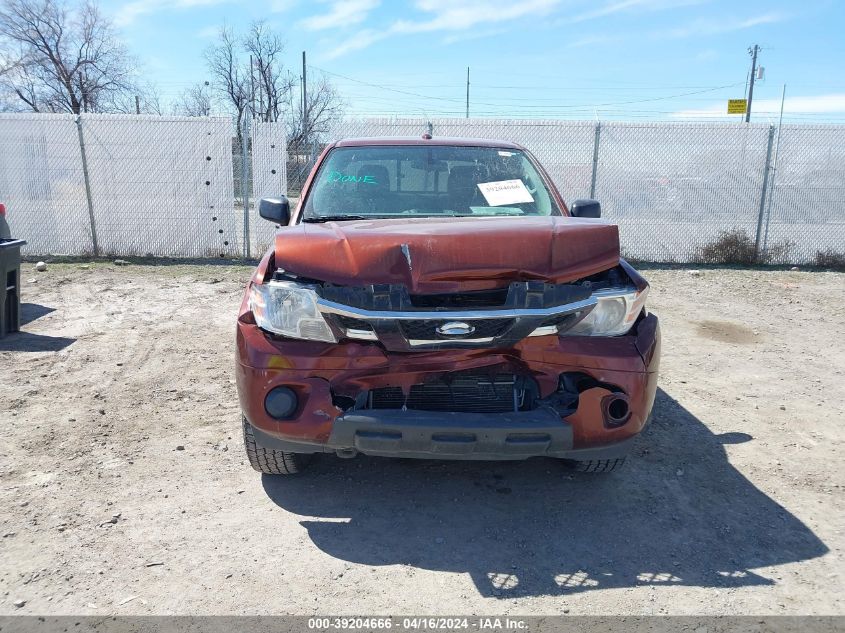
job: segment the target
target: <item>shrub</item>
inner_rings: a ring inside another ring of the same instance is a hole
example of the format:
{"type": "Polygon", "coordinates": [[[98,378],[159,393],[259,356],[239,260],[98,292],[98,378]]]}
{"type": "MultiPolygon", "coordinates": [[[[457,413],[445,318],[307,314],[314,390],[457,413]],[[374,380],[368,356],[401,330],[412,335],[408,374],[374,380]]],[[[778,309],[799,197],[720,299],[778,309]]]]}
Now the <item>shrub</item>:
{"type": "Polygon", "coordinates": [[[814,265],[818,267],[841,269],[845,268],[845,253],[835,251],[831,248],[824,251],[817,251],[815,256],[814,265]]]}
{"type": "Polygon", "coordinates": [[[757,260],[754,241],[741,229],[722,232],[714,241],[699,248],[699,256],[702,263],[723,264],[733,263],[749,265],[754,264],[757,260]]]}
{"type": "Polygon", "coordinates": [[[754,241],[742,228],[721,232],[717,238],[699,249],[698,258],[701,263],[751,265],[778,262],[785,262],[793,244],[787,241],[768,246],[764,254],[758,258],[754,241]]]}

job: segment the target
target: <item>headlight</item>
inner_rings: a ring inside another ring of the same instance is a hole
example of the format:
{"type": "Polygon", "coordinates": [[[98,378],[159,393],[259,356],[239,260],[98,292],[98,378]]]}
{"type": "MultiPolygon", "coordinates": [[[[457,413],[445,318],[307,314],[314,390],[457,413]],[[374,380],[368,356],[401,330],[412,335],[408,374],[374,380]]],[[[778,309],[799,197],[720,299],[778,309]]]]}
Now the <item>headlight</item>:
{"type": "Polygon", "coordinates": [[[250,291],[249,306],[259,327],[270,332],[294,338],[330,342],[336,342],[335,336],[317,308],[318,294],[311,288],[288,282],[271,281],[264,284],[253,284],[250,291]]]}
{"type": "Polygon", "coordinates": [[[565,336],[573,335],[580,336],[617,336],[625,334],[631,329],[645,302],[648,288],[638,291],[632,288],[621,288],[597,291],[592,295],[598,299],[596,307],[585,317],[574,326],[561,334],[565,336]]]}

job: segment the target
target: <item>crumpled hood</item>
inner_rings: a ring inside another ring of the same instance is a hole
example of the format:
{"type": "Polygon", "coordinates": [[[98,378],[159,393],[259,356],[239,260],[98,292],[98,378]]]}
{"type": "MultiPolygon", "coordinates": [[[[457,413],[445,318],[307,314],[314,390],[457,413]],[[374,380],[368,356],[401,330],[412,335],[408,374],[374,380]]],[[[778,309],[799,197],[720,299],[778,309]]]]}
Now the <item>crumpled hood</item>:
{"type": "Polygon", "coordinates": [[[356,286],[385,283],[405,284],[412,293],[456,292],[497,288],[514,281],[538,280],[561,284],[614,267],[619,261],[618,227],[600,221],[566,217],[471,217],[467,218],[407,218],[300,224],[280,229],[275,237],[275,266],[300,276],[336,284],[356,286]]]}

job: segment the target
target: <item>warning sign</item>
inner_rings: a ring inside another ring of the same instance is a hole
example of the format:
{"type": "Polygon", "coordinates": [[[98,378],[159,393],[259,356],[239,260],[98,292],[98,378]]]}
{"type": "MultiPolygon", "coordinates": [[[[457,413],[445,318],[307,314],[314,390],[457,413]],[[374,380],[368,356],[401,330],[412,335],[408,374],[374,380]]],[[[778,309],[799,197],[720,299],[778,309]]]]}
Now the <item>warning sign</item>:
{"type": "Polygon", "coordinates": [[[730,99],[728,101],[727,114],[745,114],[747,107],[747,99],[730,99]]]}

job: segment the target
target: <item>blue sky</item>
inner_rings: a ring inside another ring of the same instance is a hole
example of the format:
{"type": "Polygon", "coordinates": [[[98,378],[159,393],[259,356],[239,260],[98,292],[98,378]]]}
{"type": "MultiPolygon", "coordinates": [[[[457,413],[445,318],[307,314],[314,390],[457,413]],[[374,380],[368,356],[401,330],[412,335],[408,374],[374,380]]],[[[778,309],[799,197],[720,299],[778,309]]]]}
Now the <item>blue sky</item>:
{"type": "Polygon", "coordinates": [[[253,20],[264,19],[287,39],[287,62],[298,77],[302,50],[307,51],[310,75],[326,72],[346,100],[350,114],[426,116],[463,116],[467,65],[471,68],[470,111],[472,116],[486,116],[588,119],[706,119],[723,116],[727,98],[742,98],[750,62],[747,47],[758,42],[766,77],[755,88],[754,120],[776,120],[783,83],[787,85],[786,118],[792,121],[845,123],[845,2],[830,0],[747,0],[743,2],[716,0],[420,0],[401,2],[384,0],[105,0],[101,6],[116,22],[134,54],[141,60],[144,76],[156,84],[167,102],[190,85],[208,79],[202,55],[223,22],[241,30],[253,20]]]}

